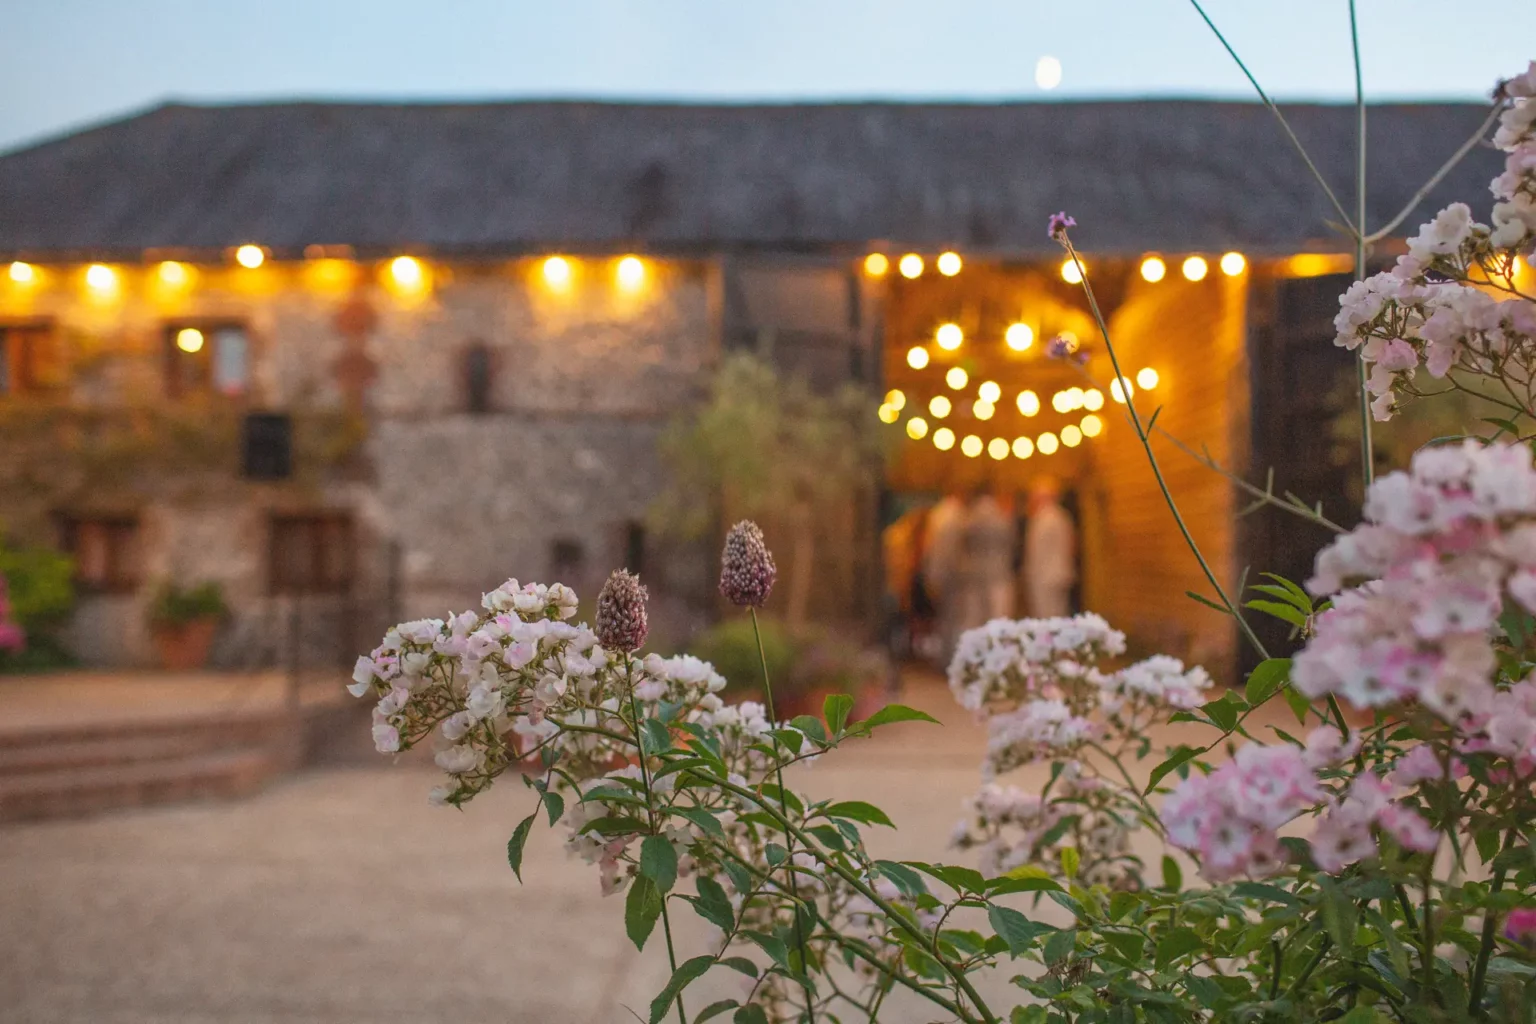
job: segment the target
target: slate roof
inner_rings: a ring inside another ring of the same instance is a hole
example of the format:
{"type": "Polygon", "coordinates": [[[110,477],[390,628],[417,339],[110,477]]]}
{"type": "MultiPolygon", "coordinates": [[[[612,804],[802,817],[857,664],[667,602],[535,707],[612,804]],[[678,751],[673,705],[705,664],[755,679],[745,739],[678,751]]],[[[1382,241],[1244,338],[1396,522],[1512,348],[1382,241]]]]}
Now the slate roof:
{"type": "MultiPolygon", "coordinates": [[[[1076,214],[1081,245],[1103,251],[1243,249],[1254,253],[1311,250],[1329,243],[1330,208],[1264,107],[1249,102],[1147,101],[974,104],[849,103],[782,105],[706,105],[575,102],[175,104],[0,156],[0,256],[137,256],[150,249],[215,250],[252,240],[293,255],[309,244],[349,244],[360,254],[408,251],[475,256],[561,249],[675,252],[735,250],[856,251],[870,244],[1026,256],[1055,251],[1043,234],[1047,214],[1061,208],[1076,214]]],[[[1487,109],[1472,103],[1373,106],[1369,130],[1371,226],[1384,222],[1474,129],[1487,109]]],[[[1346,205],[1352,205],[1353,108],[1294,104],[1286,113],[1346,205]]],[[[1425,213],[1456,198],[1484,210],[1500,155],[1483,146],[1471,154],[1424,205],[1425,213]]]]}

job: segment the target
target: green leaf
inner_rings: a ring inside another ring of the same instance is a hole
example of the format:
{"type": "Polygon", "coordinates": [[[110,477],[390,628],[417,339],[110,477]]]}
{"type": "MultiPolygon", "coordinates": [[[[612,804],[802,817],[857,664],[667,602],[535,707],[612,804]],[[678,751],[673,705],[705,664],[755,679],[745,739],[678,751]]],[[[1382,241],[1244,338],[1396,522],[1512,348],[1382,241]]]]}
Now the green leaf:
{"type": "Polygon", "coordinates": [[[669,981],[660,994],[653,999],[650,1010],[650,1024],[657,1024],[666,1013],[669,1007],[688,984],[702,975],[715,963],[714,956],[703,955],[690,959],[677,967],[669,981]]]}
{"type": "Polygon", "coordinates": [[[793,718],[789,724],[817,744],[823,746],[827,744],[827,736],[822,723],[819,719],[809,715],[801,715],[793,718]]]}
{"type": "Polygon", "coordinates": [[[1069,880],[1076,877],[1077,871],[1080,861],[1080,855],[1077,847],[1065,846],[1060,849],[1060,860],[1064,875],[1069,880]]]}
{"type": "Polygon", "coordinates": [[[1299,627],[1305,627],[1308,616],[1291,604],[1265,600],[1256,600],[1245,601],[1245,607],[1265,613],[1286,622],[1299,627]]]}
{"type": "Polygon", "coordinates": [[[694,1024],[701,1024],[739,1005],[736,999],[726,999],[715,1002],[704,1008],[694,1019],[694,1024]]]}
{"type": "Polygon", "coordinates": [[[1284,587],[1264,584],[1253,584],[1249,589],[1274,597],[1295,607],[1301,612],[1310,613],[1312,609],[1310,601],[1303,598],[1299,598],[1291,591],[1284,587]]]}
{"type": "Polygon", "coordinates": [[[1300,724],[1305,724],[1307,715],[1311,708],[1311,702],[1293,686],[1287,685],[1282,692],[1288,705],[1300,724]]]}
{"type": "Polygon", "coordinates": [[[1030,920],[1023,913],[1010,908],[994,905],[988,905],[988,919],[995,933],[1007,942],[1010,955],[1015,958],[1031,949],[1039,936],[1056,930],[1051,926],[1030,920]]]}
{"type": "Polygon", "coordinates": [[[1232,891],[1235,896],[1269,902],[1296,905],[1301,902],[1295,895],[1284,889],[1272,884],[1252,881],[1243,881],[1235,884],[1232,891]]]}
{"type": "Polygon", "coordinates": [[[1137,964],[1141,961],[1144,945],[1143,937],[1139,933],[1127,931],[1110,931],[1102,933],[1103,940],[1126,960],[1132,964],[1137,964]]]}
{"type": "Polygon", "coordinates": [[[760,974],[755,963],[746,957],[737,956],[720,959],[720,964],[754,979],[760,974]]]}
{"type": "Polygon", "coordinates": [[[550,827],[556,825],[563,814],[564,808],[564,800],[560,795],[551,791],[547,791],[541,796],[548,813],[550,827]]]}
{"type": "Polygon", "coordinates": [[[784,942],[776,937],[761,932],[745,931],[740,936],[754,943],[764,950],[780,967],[789,970],[789,961],[787,948],[784,942]]]}
{"type": "Polygon", "coordinates": [[[976,870],[957,865],[936,865],[923,862],[911,861],[906,864],[940,880],[958,892],[967,891],[981,893],[986,892],[986,882],[983,875],[976,870]]]}
{"type": "Polygon", "coordinates": [[[702,916],[728,934],[733,930],[735,923],[734,911],[724,888],[712,878],[705,875],[698,875],[695,880],[695,886],[698,896],[693,900],[696,911],[702,916]]]}
{"type": "Polygon", "coordinates": [[[634,834],[644,831],[647,827],[645,823],[632,816],[623,816],[607,815],[587,821],[578,831],[579,835],[594,831],[604,835],[634,834]]]}
{"type": "Polygon", "coordinates": [[[749,1004],[738,1009],[732,1019],[733,1024],[768,1024],[768,1020],[765,1012],[761,1006],[754,1004],[749,1004]]]}
{"type": "Polygon", "coordinates": [[[635,878],[626,897],[625,920],[626,933],[638,949],[642,950],[661,913],[664,897],[648,877],[641,875],[635,878]]]}
{"type": "Polygon", "coordinates": [[[825,698],[823,705],[823,715],[827,728],[832,735],[840,734],[843,730],[847,723],[848,717],[854,705],[854,698],[846,694],[831,694],[825,698]]]}
{"type": "Polygon", "coordinates": [[[674,806],[669,809],[671,813],[685,818],[696,825],[709,836],[720,837],[724,835],[723,828],[713,814],[703,808],[695,807],[680,807],[674,806]]]}
{"type": "Polygon", "coordinates": [[[1248,677],[1244,693],[1249,705],[1263,704],[1286,683],[1292,662],[1287,658],[1270,658],[1261,662],[1248,677]]]}
{"type": "Polygon", "coordinates": [[[1185,954],[1204,948],[1208,944],[1195,930],[1185,927],[1179,927],[1165,932],[1159,936],[1156,947],[1155,964],[1157,968],[1161,969],[1185,954]]]}
{"type": "Polygon", "coordinates": [[[1201,710],[1205,712],[1215,724],[1225,732],[1231,732],[1236,726],[1239,712],[1237,707],[1224,698],[1209,702],[1201,706],[1201,710]]]}
{"type": "Polygon", "coordinates": [[[714,766],[710,760],[700,757],[685,757],[668,761],[653,773],[651,777],[653,783],[659,779],[676,772],[696,768],[710,768],[714,766]]]}
{"type": "Polygon", "coordinates": [[[783,863],[788,857],[788,849],[780,843],[769,842],[764,845],[764,855],[770,866],[775,867],[783,863]]]}
{"type": "Polygon", "coordinates": [[[666,725],[657,719],[651,718],[643,721],[642,732],[643,746],[646,754],[653,755],[659,754],[671,747],[671,737],[666,725]]]}
{"type": "Polygon", "coordinates": [[[1283,576],[1269,572],[1263,572],[1263,576],[1274,581],[1287,591],[1290,596],[1286,598],[1302,610],[1311,611],[1313,607],[1311,597],[1303,588],[1283,576]]]}
{"type": "Polygon", "coordinates": [[[861,822],[895,828],[888,816],[878,807],[863,801],[842,801],[828,806],[821,812],[830,818],[839,817],[861,822]]]}
{"type": "Polygon", "coordinates": [[[1229,611],[1225,606],[1214,601],[1194,591],[1186,590],[1185,595],[1198,603],[1202,604],[1224,615],[1230,615],[1229,611]]]}
{"type": "Polygon", "coordinates": [[[1076,931],[1071,929],[1062,929],[1055,932],[1046,942],[1042,954],[1046,963],[1051,964],[1056,963],[1064,959],[1075,950],[1076,940],[1076,931]]]}
{"type": "Polygon", "coordinates": [[[641,846],[640,873],[653,882],[660,893],[669,892],[676,881],[678,862],[677,853],[671,842],[662,836],[652,835],[645,838],[641,846]]]}
{"type": "Polygon", "coordinates": [[[1144,790],[1144,794],[1151,793],[1160,781],[1170,773],[1200,753],[1202,749],[1182,744],[1175,748],[1172,754],[1162,762],[1153,768],[1150,774],[1148,783],[1144,790]]]}
{"type": "Polygon", "coordinates": [[[938,720],[923,712],[901,704],[889,704],[879,710],[870,717],[854,724],[865,732],[884,725],[907,721],[923,721],[935,724],[941,724],[938,720]]]}
{"type": "Polygon", "coordinates": [[[905,897],[914,898],[927,893],[926,885],[918,873],[906,865],[891,860],[878,860],[874,862],[875,870],[892,882],[905,897]]]}
{"type": "Polygon", "coordinates": [[[1182,872],[1177,862],[1172,856],[1164,855],[1162,859],[1162,867],[1163,887],[1170,891],[1177,892],[1182,890],[1182,872]]]}
{"type": "Polygon", "coordinates": [[[537,814],[536,810],[518,824],[508,842],[507,849],[508,861],[517,878],[521,882],[520,870],[525,844],[537,814]]]}
{"type": "Polygon", "coordinates": [[[1008,876],[987,881],[987,892],[989,896],[995,896],[1025,892],[1062,891],[1062,886],[1048,877],[1014,877],[1011,872],[1008,876]]]}

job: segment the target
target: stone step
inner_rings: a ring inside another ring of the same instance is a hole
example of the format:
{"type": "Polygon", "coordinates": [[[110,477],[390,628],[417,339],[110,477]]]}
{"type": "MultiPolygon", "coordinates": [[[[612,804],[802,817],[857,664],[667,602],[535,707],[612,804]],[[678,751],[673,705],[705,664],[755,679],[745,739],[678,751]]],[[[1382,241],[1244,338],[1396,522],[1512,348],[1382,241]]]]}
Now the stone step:
{"type": "Polygon", "coordinates": [[[274,729],[262,736],[233,735],[219,725],[210,723],[200,728],[187,728],[159,735],[132,734],[4,747],[0,747],[0,780],[44,772],[140,764],[152,762],[184,760],[206,754],[280,746],[287,734],[274,729]]]}
{"type": "Polygon", "coordinates": [[[107,720],[41,725],[19,728],[0,728],[0,758],[18,751],[31,751],[42,748],[128,741],[145,742],[185,740],[189,737],[213,736],[218,738],[220,746],[229,747],[257,745],[280,740],[292,727],[293,717],[282,709],[247,712],[222,712],[138,718],[126,717],[107,720]]]}
{"type": "Polygon", "coordinates": [[[0,776],[0,822],[81,816],[111,809],[138,807],[187,799],[226,798],[251,794],[292,764],[292,759],[277,747],[228,750],[169,759],[91,767],[72,767],[0,776]]]}

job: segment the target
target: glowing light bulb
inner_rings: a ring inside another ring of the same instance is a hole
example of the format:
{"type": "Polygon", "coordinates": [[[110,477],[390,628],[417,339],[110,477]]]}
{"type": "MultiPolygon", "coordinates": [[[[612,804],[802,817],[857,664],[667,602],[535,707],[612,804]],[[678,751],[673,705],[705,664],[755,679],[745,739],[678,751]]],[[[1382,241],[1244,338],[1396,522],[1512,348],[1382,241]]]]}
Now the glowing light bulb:
{"type": "Polygon", "coordinates": [[[162,284],[171,287],[181,287],[189,281],[189,272],[187,267],[182,263],[175,261],[162,261],[157,268],[157,277],[162,284]]]}
{"type": "Polygon", "coordinates": [[[948,351],[954,351],[963,343],[964,335],[959,325],[951,322],[940,325],[935,334],[935,338],[939,346],[948,351]]]}
{"type": "Polygon", "coordinates": [[[1118,403],[1125,404],[1128,398],[1134,395],[1134,390],[1129,381],[1122,378],[1111,381],[1110,393],[1113,400],[1118,403]]]}
{"type": "Polygon", "coordinates": [[[906,395],[899,389],[892,389],[885,395],[885,404],[889,405],[899,411],[905,407],[906,401],[906,395]]]}
{"type": "Polygon", "coordinates": [[[928,424],[922,417],[913,417],[906,423],[906,433],[911,439],[920,440],[926,436],[928,432],[928,424]]]}
{"type": "Polygon", "coordinates": [[[252,244],[246,244],[238,247],[235,253],[235,258],[238,264],[248,269],[256,269],[264,264],[266,257],[264,250],[259,246],[252,244]]]}
{"type": "Polygon", "coordinates": [[[1015,457],[1021,459],[1026,459],[1032,456],[1034,452],[1034,443],[1027,437],[1020,436],[1015,439],[1012,445],[1012,452],[1015,457]]]}
{"type": "Polygon", "coordinates": [[[1005,332],[1005,342],[1010,349],[1019,352],[1025,351],[1032,345],[1034,338],[1034,332],[1030,326],[1021,322],[1017,322],[1010,325],[1005,332]]]}
{"type": "Polygon", "coordinates": [[[930,358],[928,351],[924,348],[920,346],[915,346],[908,351],[906,359],[908,366],[914,369],[923,369],[929,364],[930,358]]]}
{"type": "Polygon", "coordinates": [[[181,328],[176,335],[176,345],[182,351],[190,354],[200,351],[203,347],[205,340],[203,332],[195,328],[181,328]]]}
{"type": "Polygon", "coordinates": [[[942,451],[950,450],[955,445],[955,436],[953,431],[946,427],[940,427],[933,433],[933,442],[935,447],[942,451]]]}
{"type": "Polygon", "coordinates": [[[1064,390],[1053,393],[1051,401],[1053,410],[1059,413],[1064,413],[1070,411],[1070,397],[1067,391],[1064,390]]]}
{"type": "Polygon", "coordinates": [[[1020,413],[1027,417],[1033,417],[1041,411],[1041,403],[1037,394],[1031,390],[1023,390],[1017,397],[1016,404],[1020,413]]]}
{"type": "Polygon", "coordinates": [[[1080,424],[1080,428],[1084,436],[1091,438],[1099,436],[1102,432],[1104,424],[1101,418],[1092,414],[1083,417],[1080,424]]]}
{"type": "Polygon", "coordinates": [[[1009,442],[1005,438],[998,437],[990,440],[987,445],[987,453],[992,459],[1000,461],[1007,458],[1010,450],[1009,442]]]}
{"type": "Polygon", "coordinates": [[[973,405],[972,409],[973,413],[976,418],[983,421],[991,419],[995,413],[995,407],[992,403],[988,402],[983,399],[978,399],[973,405]]]}
{"type": "Polygon", "coordinates": [[[572,268],[570,263],[566,258],[559,256],[551,256],[544,260],[542,267],[542,275],[546,283],[553,288],[563,289],[569,285],[572,274],[572,268]]]}
{"type": "Polygon", "coordinates": [[[1190,256],[1182,263],[1182,273],[1186,279],[1193,282],[1202,280],[1208,274],[1208,265],[1205,259],[1199,256],[1190,256]]]}
{"type": "Polygon", "coordinates": [[[1050,432],[1045,432],[1040,435],[1036,442],[1036,449],[1043,455],[1050,455],[1057,451],[1059,443],[1055,434],[1050,432]]]}
{"type": "Polygon", "coordinates": [[[1040,57],[1037,62],[1035,70],[1035,80],[1039,88],[1049,91],[1057,87],[1062,79],[1062,66],[1060,60],[1053,56],[1048,55],[1040,57]]]}
{"type": "Polygon", "coordinates": [[[633,292],[639,290],[643,286],[646,275],[646,268],[644,262],[638,257],[631,255],[621,259],[617,265],[615,272],[617,284],[624,291],[633,292]]]}
{"type": "Polygon", "coordinates": [[[962,268],[962,259],[957,253],[950,251],[941,254],[936,261],[936,267],[943,276],[952,277],[958,274],[962,268]]]}
{"type": "Polygon", "coordinates": [[[913,253],[903,255],[898,263],[898,270],[904,278],[915,279],[923,274],[924,262],[920,255],[913,253]]]}
{"type": "Polygon", "coordinates": [[[415,258],[408,256],[400,256],[393,259],[389,265],[390,278],[397,287],[407,290],[415,290],[420,288],[424,281],[424,270],[422,264],[415,258]]]}
{"type": "Polygon", "coordinates": [[[864,270],[869,276],[876,277],[884,276],[889,270],[889,260],[883,253],[871,253],[864,259],[864,270]]]}
{"type": "Polygon", "coordinates": [[[1243,273],[1246,267],[1246,260],[1242,254],[1234,251],[1226,253],[1221,257],[1219,265],[1223,273],[1228,276],[1237,276],[1243,273]]]}
{"type": "Polygon", "coordinates": [[[981,439],[975,435],[967,435],[961,442],[960,447],[962,453],[968,457],[977,457],[982,453],[984,445],[981,439]]]}
{"type": "Polygon", "coordinates": [[[964,369],[958,366],[952,367],[947,371],[945,379],[948,386],[954,390],[960,390],[964,389],[968,381],[968,375],[964,369]]]}
{"type": "Polygon", "coordinates": [[[34,267],[26,262],[17,261],[10,264],[8,274],[10,280],[15,283],[20,284],[32,283],[36,275],[34,267]]]}
{"type": "Polygon", "coordinates": [[[878,415],[881,421],[888,424],[894,424],[899,417],[899,411],[888,404],[882,404],[878,410],[878,415]]]}
{"type": "Polygon", "coordinates": [[[1002,392],[1001,387],[994,381],[984,381],[978,388],[978,395],[984,400],[990,403],[995,403],[1000,400],[1002,392]]]}
{"type": "Polygon", "coordinates": [[[1075,386],[1067,389],[1067,411],[1071,411],[1083,407],[1085,399],[1085,391],[1080,387],[1075,386]]]}
{"type": "Polygon", "coordinates": [[[1159,382],[1159,375],[1156,370],[1150,367],[1143,367],[1137,374],[1135,379],[1136,385],[1144,390],[1150,390],[1155,388],[1159,382]]]}
{"type": "Polygon", "coordinates": [[[88,287],[97,292],[103,293],[113,291],[117,286],[117,273],[111,268],[102,264],[93,264],[88,267],[85,274],[85,280],[88,287]]]}
{"type": "Polygon", "coordinates": [[[1060,275],[1065,282],[1071,284],[1080,284],[1083,278],[1082,271],[1086,269],[1085,263],[1081,270],[1078,263],[1069,258],[1061,264],[1060,275]]]}
{"type": "Polygon", "coordinates": [[[941,419],[947,417],[952,410],[952,404],[949,398],[941,395],[932,397],[928,405],[928,410],[930,414],[936,418],[941,419]]]}
{"type": "Polygon", "coordinates": [[[1084,392],[1083,399],[1083,407],[1090,411],[1097,411],[1103,407],[1104,403],[1104,396],[1102,392],[1097,389],[1090,389],[1084,392]]]}
{"type": "Polygon", "coordinates": [[[1145,281],[1152,283],[1160,281],[1166,276],[1166,264],[1160,257],[1150,256],[1143,260],[1140,266],[1140,274],[1145,281]]]}
{"type": "Polygon", "coordinates": [[[1060,430],[1060,439],[1061,443],[1070,448],[1078,446],[1083,441],[1083,435],[1079,427],[1075,425],[1069,424],[1060,430]]]}

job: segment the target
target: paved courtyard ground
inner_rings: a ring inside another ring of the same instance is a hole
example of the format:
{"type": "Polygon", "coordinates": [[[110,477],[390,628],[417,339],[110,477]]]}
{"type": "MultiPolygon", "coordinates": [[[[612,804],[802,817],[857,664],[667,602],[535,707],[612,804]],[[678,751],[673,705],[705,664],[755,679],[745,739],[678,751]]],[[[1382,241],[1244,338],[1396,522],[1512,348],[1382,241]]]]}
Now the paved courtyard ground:
{"type": "MultiPolygon", "coordinates": [[[[293,776],[246,800],[122,812],[87,820],[0,827],[0,1021],[114,1024],[449,1022],[460,1024],[630,1021],[629,1006],[643,1012],[668,975],[659,941],[638,954],[623,935],[621,899],[600,897],[594,869],[566,858],[559,845],[563,830],[535,829],[519,885],[505,863],[505,841],[527,810],[529,794],[511,778],[461,811],[429,807],[424,798],[439,773],[418,763],[391,764],[371,754],[293,776]]],[[[867,798],[886,808],[902,830],[878,836],[879,853],[906,858],[955,859],[944,847],[963,797],[975,789],[983,736],[933,680],[914,683],[903,699],[935,712],[946,726],[904,725],[801,771],[794,784],[817,795],[867,798]]],[[[734,991],[734,975],[721,969],[699,983],[695,1008],[734,991]]],[[[693,914],[679,914],[683,949],[696,953],[704,932],[693,914]]],[[[933,1013],[896,1002],[881,1020],[927,1022],[933,1013]]]]}

